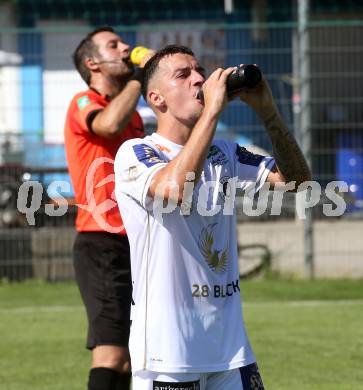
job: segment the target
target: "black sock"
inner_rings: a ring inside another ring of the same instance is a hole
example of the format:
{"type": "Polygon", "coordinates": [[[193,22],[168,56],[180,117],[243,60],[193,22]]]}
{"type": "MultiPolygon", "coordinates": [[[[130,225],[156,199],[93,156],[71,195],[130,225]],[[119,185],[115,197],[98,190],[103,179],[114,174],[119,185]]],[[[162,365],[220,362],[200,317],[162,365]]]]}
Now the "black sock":
{"type": "MultiPolygon", "coordinates": [[[[107,368],[100,367],[91,369],[89,375],[88,390],[118,390],[117,383],[120,375],[117,371],[107,368]]],[[[127,386],[124,390],[128,390],[127,386]]]]}
{"type": "Polygon", "coordinates": [[[131,374],[127,373],[124,374],[119,374],[117,384],[114,389],[115,390],[129,390],[130,386],[131,378],[131,374]]]}

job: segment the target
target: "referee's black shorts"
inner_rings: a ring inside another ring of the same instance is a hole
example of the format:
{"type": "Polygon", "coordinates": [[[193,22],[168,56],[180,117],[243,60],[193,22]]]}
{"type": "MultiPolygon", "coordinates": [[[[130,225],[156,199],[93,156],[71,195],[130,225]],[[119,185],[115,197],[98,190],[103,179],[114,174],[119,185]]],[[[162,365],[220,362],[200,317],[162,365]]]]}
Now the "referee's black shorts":
{"type": "Polygon", "coordinates": [[[76,280],[87,311],[88,321],[88,329],[87,348],[92,349],[98,345],[115,345],[124,347],[128,346],[130,324],[130,310],[132,295],[132,288],[130,262],[130,250],[128,240],[126,236],[104,232],[79,232],[76,237],[73,249],[73,258],[76,280]]]}

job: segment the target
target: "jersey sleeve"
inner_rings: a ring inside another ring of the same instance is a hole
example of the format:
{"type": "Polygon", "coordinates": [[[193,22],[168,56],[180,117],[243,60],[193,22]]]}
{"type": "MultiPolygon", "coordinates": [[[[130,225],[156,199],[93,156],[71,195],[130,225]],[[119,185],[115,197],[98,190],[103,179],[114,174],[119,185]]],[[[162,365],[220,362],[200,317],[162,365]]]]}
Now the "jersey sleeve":
{"type": "Polygon", "coordinates": [[[97,99],[85,93],[84,95],[81,95],[76,98],[74,113],[74,119],[78,122],[79,128],[85,131],[92,131],[91,124],[97,113],[101,111],[105,108],[97,99]]]}
{"type": "Polygon", "coordinates": [[[152,208],[152,199],[148,194],[149,187],[152,179],[157,172],[168,164],[168,161],[164,158],[159,150],[149,142],[143,139],[132,139],[124,143],[120,148],[117,153],[114,166],[115,174],[115,181],[116,193],[121,192],[131,197],[143,207],[148,210],[152,208]]]}
{"type": "Polygon", "coordinates": [[[275,164],[274,158],[253,153],[249,151],[244,147],[236,143],[229,143],[229,157],[233,167],[234,174],[238,179],[238,188],[244,192],[248,197],[253,198],[254,196],[261,188],[266,181],[268,176],[275,164]]]}

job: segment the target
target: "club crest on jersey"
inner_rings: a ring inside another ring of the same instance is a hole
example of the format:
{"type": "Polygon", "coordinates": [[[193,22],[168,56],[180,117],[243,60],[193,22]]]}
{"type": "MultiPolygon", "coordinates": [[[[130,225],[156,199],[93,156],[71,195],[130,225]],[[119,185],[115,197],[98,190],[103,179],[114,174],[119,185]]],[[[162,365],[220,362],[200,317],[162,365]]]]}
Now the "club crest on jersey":
{"type": "Polygon", "coordinates": [[[207,158],[207,160],[211,160],[210,161],[213,166],[222,165],[226,164],[228,161],[227,157],[226,156],[222,151],[220,148],[215,145],[212,145],[209,150],[207,158]]]}
{"type": "Polygon", "coordinates": [[[258,155],[253,153],[249,151],[244,147],[237,145],[236,149],[236,153],[238,160],[241,164],[256,166],[258,166],[264,158],[264,156],[258,155]]]}
{"type": "Polygon", "coordinates": [[[162,163],[165,162],[155,150],[151,147],[145,144],[135,144],[137,145],[133,145],[133,149],[136,156],[138,160],[144,164],[149,168],[158,163],[162,163]]]}
{"type": "Polygon", "coordinates": [[[219,274],[223,273],[227,270],[228,256],[228,251],[226,247],[224,250],[218,250],[214,248],[214,240],[213,231],[217,223],[215,223],[207,226],[208,227],[203,228],[200,234],[198,246],[204,258],[210,269],[219,274]]]}

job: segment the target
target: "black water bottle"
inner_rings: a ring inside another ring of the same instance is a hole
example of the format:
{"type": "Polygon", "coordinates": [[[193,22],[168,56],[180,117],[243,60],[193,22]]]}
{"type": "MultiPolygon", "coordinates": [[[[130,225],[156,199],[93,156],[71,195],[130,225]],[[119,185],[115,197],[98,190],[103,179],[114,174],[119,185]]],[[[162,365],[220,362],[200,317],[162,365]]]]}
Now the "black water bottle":
{"type": "Polygon", "coordinates": [[[256,66],[252,64],[248,64],[246,65],[241,65],[228,76],[227,81],[227,92],[228,96],[230,96],[246,87],[251,88],[255,87],[261,80],[262,76],[260,69],[256,66]]]}
{"type": "MultiPolygon", "coordinates": [[[[227,90],[227,95],[230,96],[240,91],[245,87],[252,88],[256,86],[260,82],[262,78],[262,74],[259,68],[251,63],[246,65],[241,65],[228,76],[226,84],[227,90]]],[[[197,97],[204,100],[203,90],[199,90],[197,97]]]]}

